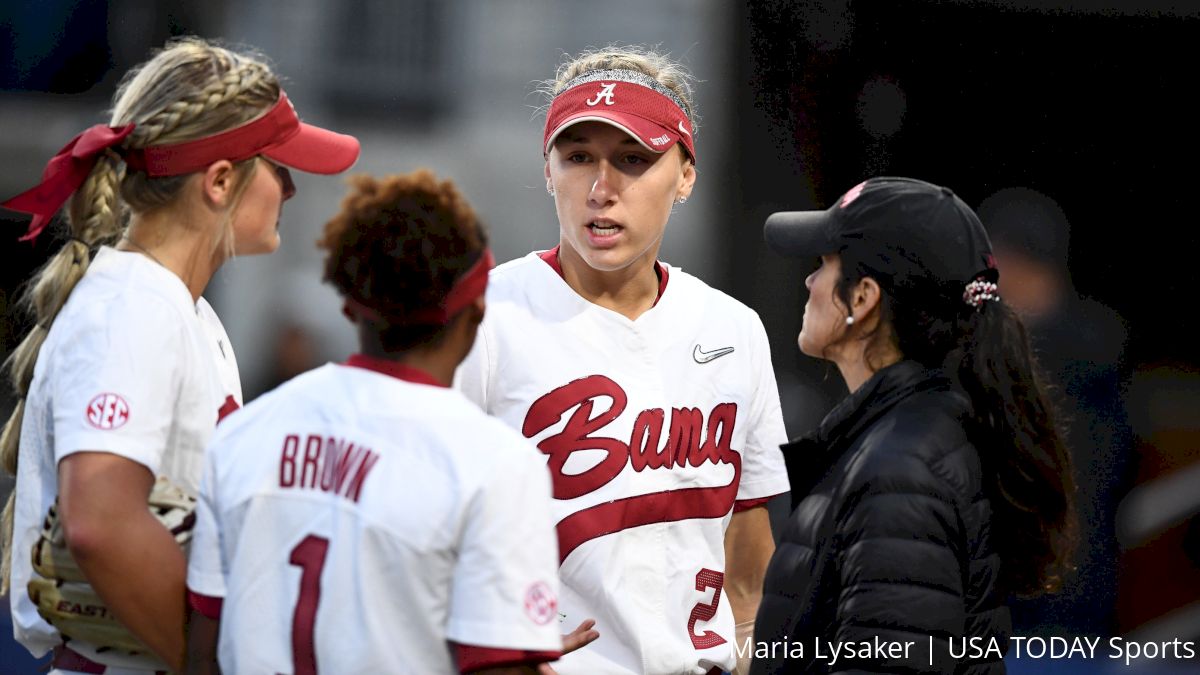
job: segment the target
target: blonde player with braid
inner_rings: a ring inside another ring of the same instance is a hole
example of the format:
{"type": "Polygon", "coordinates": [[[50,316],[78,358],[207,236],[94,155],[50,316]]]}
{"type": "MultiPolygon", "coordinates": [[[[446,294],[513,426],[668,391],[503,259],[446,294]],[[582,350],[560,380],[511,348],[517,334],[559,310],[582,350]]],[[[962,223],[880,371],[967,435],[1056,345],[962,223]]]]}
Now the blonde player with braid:
{"type": "Polygon", "coordinates": [[[779,445],[787,440],[765,332],[754,311],[682,270],[657,260],[670,213],[691,195],[696,179],[697,148],[688,74],[658,52],[608,47],[565,62],[547,88],[550,100],[542,145],[546,185],[558,211],[559,245],[501,265],[491,273],[487,312],[472,352],[459,371],[458,384],[466,395],[531,439],[543,453],[552,478],[562,586],[559,609],[563,631],[591,618],[602,637],[551,666],[563,675],[660,675],[720,673],[735,668],[735,645],[749,637],[773,540],[764,502],[789,488],[779,445]]]}
{"type": "Polygon", "coordinates": [[[272,252],[279,244],[278,224],[282,203],[295,192],[286,167],[327,175],[345,170],[358,158],[357,140],[302,123],[264,61],[192,38],[171,43],[125,77],[115,97],[111,122],[84,130],[49,162],[40,185],[3,203],[6,208],[35,214],[25,239],[36,237],[65,202],[70,238],[30,283],[28,299],[37,323],[7,363],[21,401],[3,430],[3,465],[17,476],[16,490],[5,511],[3,582],[10,588],[15,637],[37,657],[53,649],[52,672],[137,673],[183,667],[186,557],[173,535],[188,528],[187,520],[172,534],[146,507],[156,481],[176,485],[184,502],[197,492],[204,447],[219,418],[241,405],[237,365],[221,323],[201,295],[216,270],[231,256],[272,252]],[[65,549],[99,599],[97,604],[44,601],[59,585],[36,571],[30,557],[44,555],[43,521],[54,508],[65,549]],[[115,618],[144,649],[117,648],[78,637],[87,623],[115,618]]]}

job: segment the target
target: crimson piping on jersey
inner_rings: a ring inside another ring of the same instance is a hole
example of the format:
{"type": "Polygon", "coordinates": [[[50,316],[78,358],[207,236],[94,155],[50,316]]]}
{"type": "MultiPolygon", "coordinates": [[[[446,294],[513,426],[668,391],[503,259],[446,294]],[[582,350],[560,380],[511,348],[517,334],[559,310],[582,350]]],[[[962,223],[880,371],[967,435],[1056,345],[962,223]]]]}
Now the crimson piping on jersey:
{"type": "MultiPolygon", "coordinates": [[[[559,246],[555,246],[554,248],[537,254],[544,261],[561,277],[565,280],[565,278],[559,257],[559,246]]],[[[667,266],[658,261],[655,261],[655,271],[659,281],[658,291],[653,306],[657,304],[662,297],[667,286],[669,274],[667,266]]]]}
{"type": "Polygon", "coordinates": [[[344,365],[370,370],[408,382],[445,388],[450,386],[441,382],[432,375],[425,371],[393,360],[356,353],[352,355],[346,360],[344,365]]]}
{"type": "Polygon", "coordinates": [[[478,646],[454,643],[454,650],[460,673],[467,673],[490,668],[513,667],[526,665],[531,666],[556,660],[562,656],[562,651],[537,651],[478,646]]]}
{"type": "Polygon", "coordinates": [[[188,589],[188,598],[189,606],[198,613],[207,618],[213,620],[219,620],[223,603],[223,598],[205,595],[188,589]]]}

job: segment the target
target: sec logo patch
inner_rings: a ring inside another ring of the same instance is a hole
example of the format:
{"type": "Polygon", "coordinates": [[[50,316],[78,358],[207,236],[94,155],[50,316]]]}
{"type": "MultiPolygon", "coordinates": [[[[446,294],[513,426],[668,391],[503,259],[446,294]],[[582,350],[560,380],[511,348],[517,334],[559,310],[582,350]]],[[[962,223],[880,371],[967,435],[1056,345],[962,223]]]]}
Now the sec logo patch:
{"type": "Polygon", "coordinates": [[[544,625],[551,621],[557,615],[557,599],[547,584],[543,582],[537,582],[528,588],[524,602],[525,610],[530,619],[539,625],[544,625]]]}
{"type": "Polygon", "coordinates": [[[88,423],[95,428],[103,430],[111,430],[119,428],[127,422],[130,412],[129,405],[121,396],[111,393],[102,393],[93,398],[88,404],[85,415],[88,423]]]}

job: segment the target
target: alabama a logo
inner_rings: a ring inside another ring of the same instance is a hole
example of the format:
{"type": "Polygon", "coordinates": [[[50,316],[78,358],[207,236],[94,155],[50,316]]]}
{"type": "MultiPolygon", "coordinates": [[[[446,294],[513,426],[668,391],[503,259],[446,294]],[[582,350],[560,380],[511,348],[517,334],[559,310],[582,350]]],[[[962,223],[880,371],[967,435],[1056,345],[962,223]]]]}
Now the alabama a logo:
{"type": "Polygon", "coordinates": [[[616,83],[602,84],[601,88],[592,99],[586,101],[586,105],[591,106],[596,106],[602,101],[607,105],[615,105],[614,95],[616,83]]]}

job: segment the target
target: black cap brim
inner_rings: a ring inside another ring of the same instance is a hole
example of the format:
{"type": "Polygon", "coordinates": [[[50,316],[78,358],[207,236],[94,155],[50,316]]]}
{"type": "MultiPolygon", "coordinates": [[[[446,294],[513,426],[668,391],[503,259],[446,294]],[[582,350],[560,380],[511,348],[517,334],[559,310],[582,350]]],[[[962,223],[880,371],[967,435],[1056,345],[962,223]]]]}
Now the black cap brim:
{"type": "Polygon", "coordinates": [[[773,213],[767,218],[764,228],[764,237],[768,245],[777,253],[791,257],[804,257],[811,258],[837,252],[839,247],[828,234],[833,231],[832,214],[829,210],[815,210],[813,211],[790,211],[773,213]]]}

